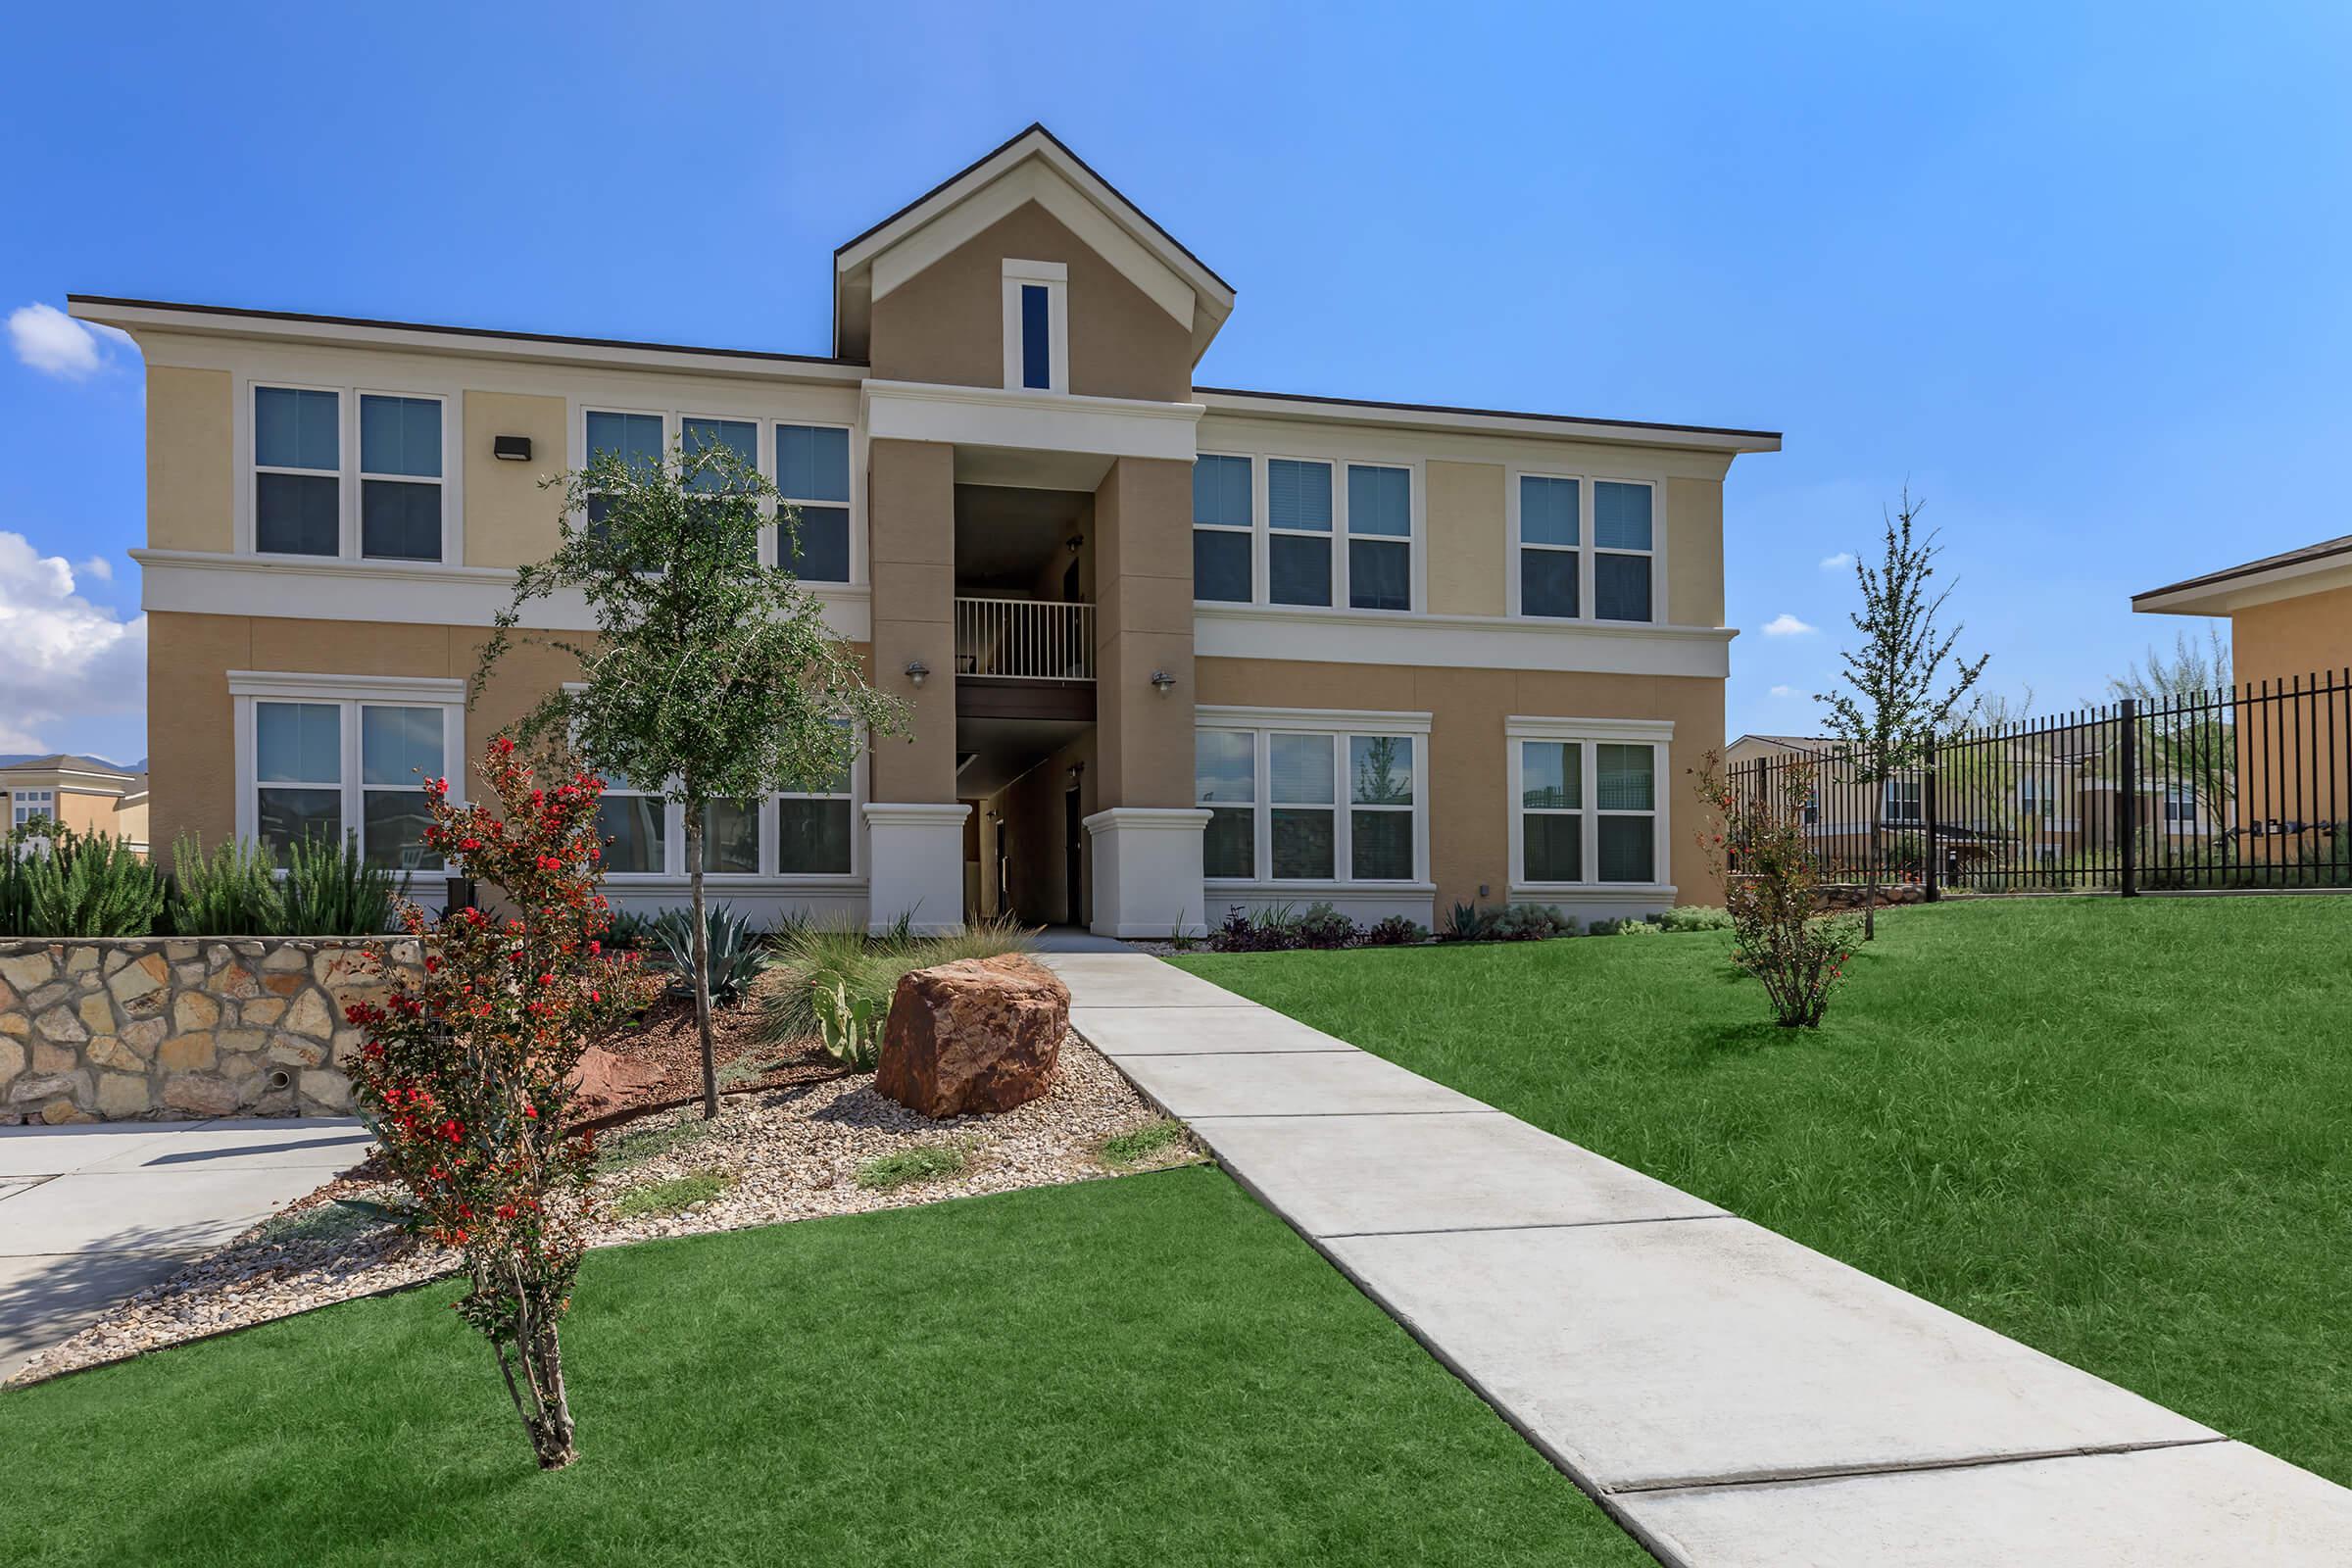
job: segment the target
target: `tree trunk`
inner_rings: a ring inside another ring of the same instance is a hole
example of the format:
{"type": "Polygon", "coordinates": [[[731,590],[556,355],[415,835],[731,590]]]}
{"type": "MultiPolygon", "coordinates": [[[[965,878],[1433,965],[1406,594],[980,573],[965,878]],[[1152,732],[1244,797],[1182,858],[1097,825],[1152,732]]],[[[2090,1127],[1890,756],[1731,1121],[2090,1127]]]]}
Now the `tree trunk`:
{"type": "Polygon", "coordinates": [[[1884,810],[1886,781],[1882,780],[1873,810],[1873,827],[1870,861],[1865,884],[1865,913],[1864,942],[1875,941],[1875,906],[1882,864],[1885,821],[1884,810]]]}
{"type": "Polygon", "coordinates": [[[715,1119],[720,1112],[711,1017],[704,871],[704,810],[701,801],[688,801],[685,817],[686,852],[690,873],[694,1003],[704,1085],[704,1113],[707,1119],[715,1119]]]}

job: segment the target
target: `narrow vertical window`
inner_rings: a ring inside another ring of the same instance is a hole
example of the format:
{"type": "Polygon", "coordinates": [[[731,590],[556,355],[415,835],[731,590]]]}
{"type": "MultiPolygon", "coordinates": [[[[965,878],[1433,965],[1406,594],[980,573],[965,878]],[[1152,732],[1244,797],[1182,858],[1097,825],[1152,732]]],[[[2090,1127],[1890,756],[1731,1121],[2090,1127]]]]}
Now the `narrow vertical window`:
{"type": "Polygon", "coordinates": [[[1277,459],[1268,462],[1268,524],[1269,599],[1273,604],[1327,607],[1332,604],[1333,475],[1330,464],[1277,459]]]}
{"type": "Polygon", "coordinates": [[[1357,736],[1348,737],[1350,789],[1349,844],[1350,875],[1355,880],[1410,880],[1414,874],[1414,740],[1408,736],[1357,736]]]}
{"type": "Polygon", "coordinates": [[[340,396],[336,392],[259,386],[254,391],[254,546],[258,552],[333,557],[341,553],[341,494],[340,396]]]}
{"type": "Polygon", "coordinates": [[[1250,878],[1255,876],[1255,736],[1252,732],[1200,730],[1196,733],[1196,803],[1211,812],[1203,840],[1203,875],[1213,878],[1250,878]]]}
{"type": "Polygon", "coordinates": [[[1020,322],[1023,388],[1049,390],[1053,387],[1051,343],[1052,339],[1050,289],[1043,283],[1027,283],[1020,287],[1020,322]]]}
{"type": "Polygon", "coordinates": [[[443,559],[443,499],[442,404],[438,399],[361,394],[360,401],[361,553],[365,558],[437,562],[443,559]]]}
{"type": "Polygon", "coordinates": [[[424,845],[424,832],[430,821],[423,790],[424,780],[444,776],[444,710],[437,707],[395,707],[369,704],[360,709],[362,810],[362,840],[368,862],[405,871],[439,870],[442,858],[424,845]]]}
{"type": "Polygon", "coordinates": [[[1648,744],[1595,744],[1595,793],[1598,881],[1647,884],[1655,881],[1655,748],[1648,744]]]}
{"type": "Polygon", "coordinates": [[[1580,614],[1581,480],[1523,474],[1519,481],[1519,551],[1520,612],[1522,615],[1572,618],[1580,614]]]}
{"type": "Polygon", "coordinates": [[[810,790],[781,794],[778,799],[779,844],[779,873],[787,875],[846,875],[852,871],[852,838],[854,764],[848,764],[810,790]]]}
{"type": "Polygon", "coordinates": [[[779,536],[779,562],[805,581],[847,583],[851,578],[849,430],[837,427],[787,425],[776,426],[779,502],[797,515],[797,530],[789,545],[779,536]]]}
{"type": "Polygon", "coordinates": [[[1272,874],[1277,879],[1329,880],[1337,876],[1336,832],[1335,737],[1328,734],[1275,734],[1268,736],[1268,762],[1271,827],[1272,874]]]}
{"type": "Polygon", "coordinates": [[[1350,465],[1348,470],[1348,572],[1349,607],[1361,610],[1409,611],[1411,607],[1411,472],[1408,468],[1350,465]]]}
{"type": "Polygon", "coordinates": [[[757,874],[760,869],[760,808],[756,800],[718,800],[706,804],[703,845],[704,871],[716,874],[757,874]]]}
{"type": "Polygon", "coordinates": [[[1246,457],[1203,455],[1196,458],[1193,494],[1195,599],[1207,602],[1251,603],[1254,595],[1252,552],[1253,505],[1252,461],[1246,457]]]}
{"type": "Polygon", "coordinates": [[[1645,622],[1652,619],[1652,489],[1646,484],[1604,481],[1594,483],[1593,572],[1594,616],[1599,619],[1645,622]]]}
{"type": "MultiPolygon", "coordinates": [[[[591,466],[601,457],[610,455],[630,468],[658,468],[665,455],[662,415],[589,411],[585,417],[587,459],[591,466]]],[[[609,498],[592,494],[588,499],[586,519],[591,531],[601,532],[609,513],[609,498]]]]}
{"type": "Polygon", "coordinates": [[[291,846],[300,840],[338,845],[344,837],[341,706],[331,703],[258,702],[254,706],[255,771],[258,799],[258,836],[281,866],[288,863],[291,846]]]}
{"type": "Polygon", "coordinates": [[[662,798],[641,793],[626,778],[608,774],[598,808],[598,834],[606,843],[603,865],[609,873],[660,873],[665,869],[665,804],[662,798]]]}
{"type": "Polygon", "coordinates": [[[1523,880],[1541,883],[1573,883],[1583,881],[1583,742],[1526,741],[1521,743],[1522,837],[1523,880]]]}

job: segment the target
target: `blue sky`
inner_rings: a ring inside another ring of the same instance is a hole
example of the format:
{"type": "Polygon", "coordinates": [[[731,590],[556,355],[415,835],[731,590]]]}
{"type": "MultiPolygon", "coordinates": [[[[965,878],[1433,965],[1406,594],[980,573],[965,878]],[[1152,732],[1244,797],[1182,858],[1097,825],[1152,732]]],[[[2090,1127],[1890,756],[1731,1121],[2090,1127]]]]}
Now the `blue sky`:
{"type": "Polygon", "coordinates": [[[136,353],[24,311],[74,291],[791,351],[827,348],[830,248],[1038,118],[1238,286],[1238,311],[1198,373],[1202,383],[1780,429],[1788,450],[1739,462],[1726,491],[1735,732],[1809,728],[1853,599],[1850,574],[1820,563],[1873,545],[1881,509],[1907,480],[1943,532],[1968,648],[1991,651],[1990,686],[2048,710],[2098,696],[2105,677],[2186,622],[2130,616],[2131,592],[2352,529],[2340,492],[2352,362],[2352,8],[2337,6],[1449,6],[1431,16],[1393,8],[1156,7],[1105,23],[1102,8],[708,6],[688,13],[578,2],[561,7],[153,7],[145,17],[40,7],[11,20],[15,68],[0,113],[13,185],[0,249],[0,752],[42,746],[139,756],[137,569],[144,474],[136,353]],[[1783,615],[1816,630],[1763,635],[1783,615]]]}

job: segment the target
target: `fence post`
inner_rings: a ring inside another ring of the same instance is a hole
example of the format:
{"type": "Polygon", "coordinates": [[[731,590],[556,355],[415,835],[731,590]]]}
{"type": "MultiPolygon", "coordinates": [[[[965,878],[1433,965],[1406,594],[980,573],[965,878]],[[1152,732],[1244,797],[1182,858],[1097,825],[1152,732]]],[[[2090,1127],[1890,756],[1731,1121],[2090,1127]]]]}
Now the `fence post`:
{"type": "Polygon", "coordinates": [[[1923,759],[1922,799],[1925,832],[1925,902],[1939,902],[1938,869],[1938,803],[1936,742],[1931,734],[1925,743],[1923,759]]]}
{"type": "Polygon", "coordinates": [[[2120,854],[2120,894],[2126,898],[2137,896],[2136,841],[2140,811],[2138,782],[2136,723],[2138,706],[2136,699],[2128,697],[2121,701],[2120,774],[2118,816],[2121,835],[2120,854]]]}

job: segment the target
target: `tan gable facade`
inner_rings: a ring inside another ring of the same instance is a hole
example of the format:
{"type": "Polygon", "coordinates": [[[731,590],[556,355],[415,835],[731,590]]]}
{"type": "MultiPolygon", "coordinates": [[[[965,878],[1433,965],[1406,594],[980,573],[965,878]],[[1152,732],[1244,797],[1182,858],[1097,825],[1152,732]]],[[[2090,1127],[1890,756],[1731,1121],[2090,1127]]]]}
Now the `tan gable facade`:
{"type": "MultiPolygon", "coordinates": [[[[1777,450],[1773,433],[1296,396],[1198,386],[1194,367],[1236,309],[1233,288],[1051,136],[1035,126],[839,250],[832,355],[761,354],[77,297],[74,314],[133,333],[148,362],[151,815],[154,840],[354,833],[371,857],[430,879],[404,778],[460,764],[566,670],[546,659],[509,664],[477,705],[465,685],[516,566],[549,554],[567,522],[541,484],[602,450],[656,451],[714,425],[755,455],[801,515],[799,574],[884,685],[912,703],[913,738],[877,747],[833,790],[750,803],[713,829],[712,888],[742,908],[940,928],[997,914],[1136,937],[1198,929],[1233,908],[1328,902],[1365,922],[1396,913],[1431,925],[1451,902],[1541,901],[1592,918],[1717,898],[1689,841],[1687,768],[1724,738],[1723,475],[1737,455],[1777,450]]],[[[674,905],[684,895],[683,823],[659,799],[610,798],[614,895],[627,906],[674,905]]],[[[578,630],[580,608],[556,604],[548,621],[578,630]]]]}

